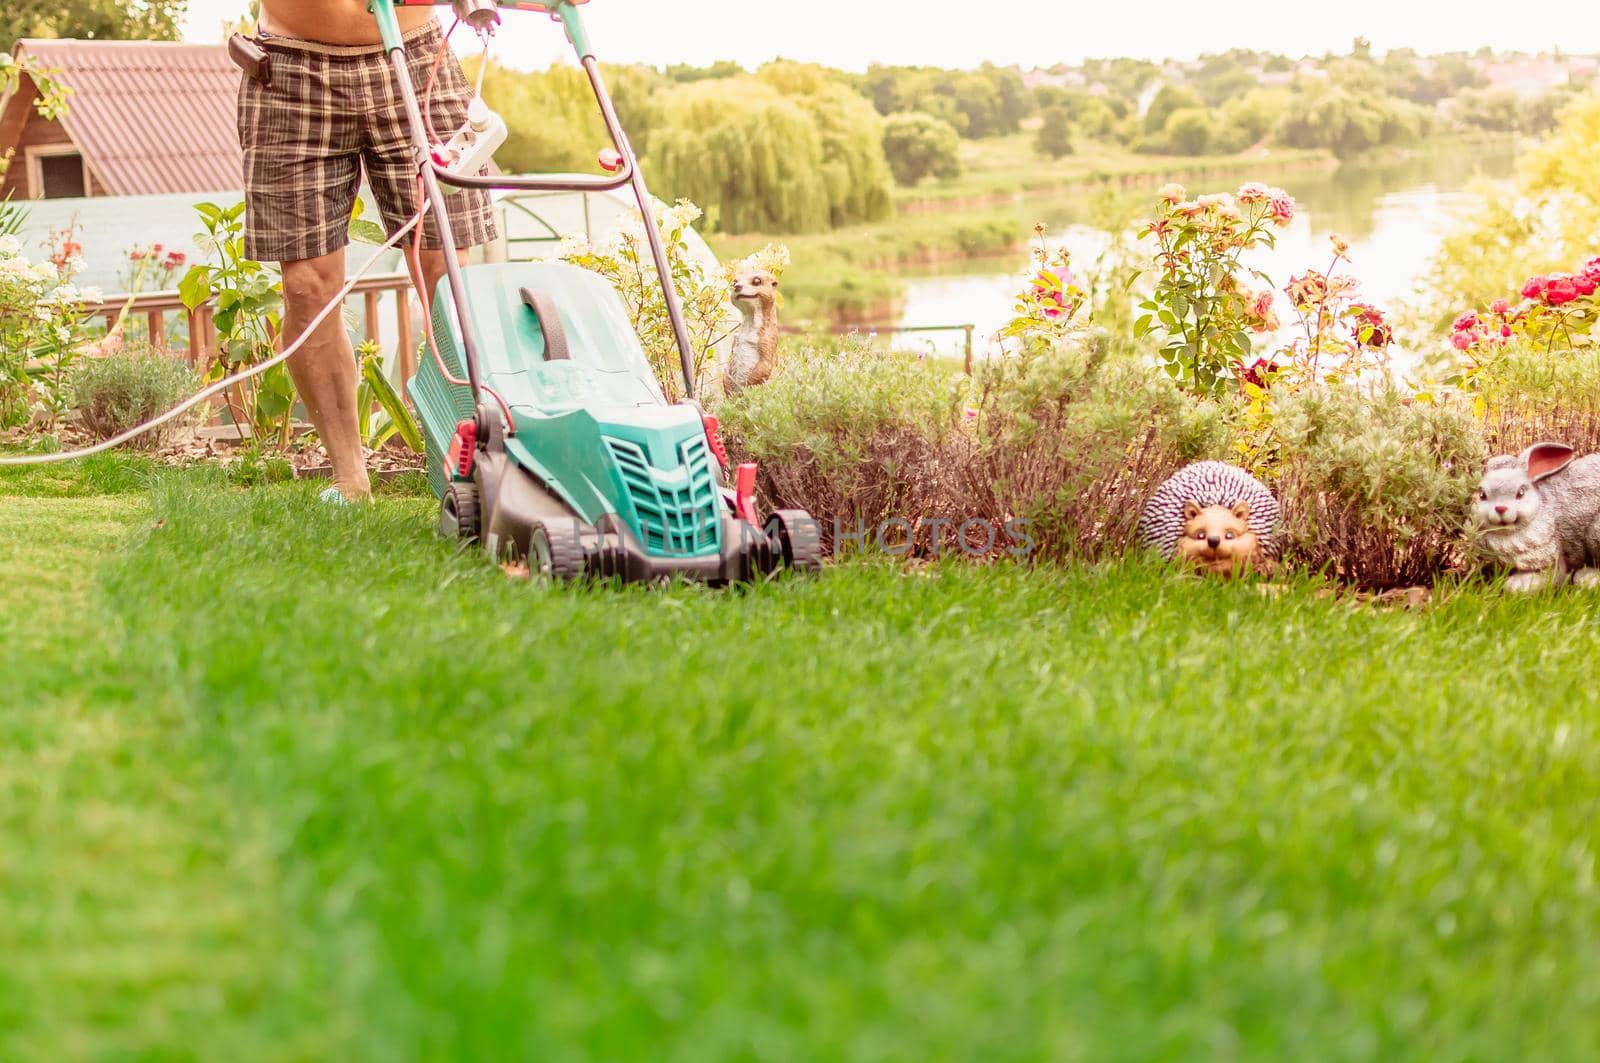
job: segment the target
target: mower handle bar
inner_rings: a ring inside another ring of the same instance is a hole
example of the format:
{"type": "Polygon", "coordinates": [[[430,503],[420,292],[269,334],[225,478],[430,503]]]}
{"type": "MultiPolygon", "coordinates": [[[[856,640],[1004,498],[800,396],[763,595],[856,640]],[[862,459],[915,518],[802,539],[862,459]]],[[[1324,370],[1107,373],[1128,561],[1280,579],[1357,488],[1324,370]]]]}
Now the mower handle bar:
{"type": "MultiPolygon", "coordinates": [[[[416,95],[396,14],[396,4],[411,6],[420,2],[433,7],[431,0],[369,0],[368,8],[376,20],[393,69],[412,134],[420,178],[426,198],[435,206],[434,230],[445,248],[455,245],[441,182],[468,188],[567,191],[607,191],[630,185],[634,194],[678,350],[687,400],[695,397],[695,359],[681,299],[675,285],[667,248],[657,225],[653,224],[652,197],[606,87],[577,8],[588,0],[501,0],[500,5],[513,9],[545,11],[561,23],[589,81],[609,136],[621,160],[618,172],[609,176],[521,177],[483,177],[447,173],[432,157],[432,146],[416,95]]],[[[457,255],[445,254],[445,274],[461,329],[462,353],[474,406],[478,405],[481,389],[477,344],[469,323],[467,294],[457,255]]],[[[462,9],[474,0],[453,0],[462,9]]]]}
{"type": "Polygon", "coordinates": [[[562,177],[461,175],[452,172],[436,163],[430,163],[440,183],[462,188],[503,190],[583,192],[612,191],[625,187],[631,183],[633,176],[633,166],[630,158],[625,156],[621,167],[613,176],[570,175],[562,177]]]}

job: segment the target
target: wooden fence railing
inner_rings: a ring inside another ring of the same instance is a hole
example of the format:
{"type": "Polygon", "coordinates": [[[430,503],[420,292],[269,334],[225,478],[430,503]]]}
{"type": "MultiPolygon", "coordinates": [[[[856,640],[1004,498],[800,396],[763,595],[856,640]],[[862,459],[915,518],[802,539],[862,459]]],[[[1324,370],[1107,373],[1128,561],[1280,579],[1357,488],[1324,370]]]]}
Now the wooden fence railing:
{"type": "MultiPolygon", "coordinates": [[[[190,312],[184,305],[176,290],[144,293],[109,298],[85,308],[91,317],[101,317],[110,329],[126,310],[129,321],[143,320],[152,346],[167,347],[167,323],[174,314],[186,323],[188,360],[201,372],[207,370],[218,354],[219,346],[213,305],[206,304],[190,312]]],[[[408,274],[397,273],[364,278],[357,282],[345,304],[361,299],[361,329],[365,339],[379,341],[382,334],[381,323],[382,300],[385,295],[394,294],[394,336],[402,360],[401,379],[408,379],[415,368],[414,330],[411,315],[411,282],[408,274]]]]}

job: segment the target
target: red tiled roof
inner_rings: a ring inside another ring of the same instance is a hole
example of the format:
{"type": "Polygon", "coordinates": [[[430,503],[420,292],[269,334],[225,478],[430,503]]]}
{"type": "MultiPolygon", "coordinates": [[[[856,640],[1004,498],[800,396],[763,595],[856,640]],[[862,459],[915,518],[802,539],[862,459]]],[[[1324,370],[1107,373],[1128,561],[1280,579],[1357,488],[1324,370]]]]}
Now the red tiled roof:
{"type": "Polygon", "coordinates": [[[60,121],[110,195],[168,194],[225,190],[242,187],[242,156],[236,133],[236,102],[240,73],[222,45],[136,41],[29,40],[19,41],[15,52],[30,55],[46,68],[60,70],[59,80],[74,90],[60,121]]]}

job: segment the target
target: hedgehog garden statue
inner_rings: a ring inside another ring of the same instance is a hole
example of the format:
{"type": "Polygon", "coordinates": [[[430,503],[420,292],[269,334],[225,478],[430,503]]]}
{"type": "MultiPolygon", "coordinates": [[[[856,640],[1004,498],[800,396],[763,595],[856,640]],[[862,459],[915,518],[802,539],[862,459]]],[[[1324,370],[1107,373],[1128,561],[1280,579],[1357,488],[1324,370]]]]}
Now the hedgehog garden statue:
{"type": "Polygon", "coordinates": [[[1250,572],[1270,572],[1279,551],[1276,540],[1280,511],[1272,492],[1245,470],[1213,460],[1186,466],[1161,485],[1146,504],[1138,527],[1141,544],[1159,551],[1168,561],[1179,557],[1206,574],[1229,577],[1250,572]]]}

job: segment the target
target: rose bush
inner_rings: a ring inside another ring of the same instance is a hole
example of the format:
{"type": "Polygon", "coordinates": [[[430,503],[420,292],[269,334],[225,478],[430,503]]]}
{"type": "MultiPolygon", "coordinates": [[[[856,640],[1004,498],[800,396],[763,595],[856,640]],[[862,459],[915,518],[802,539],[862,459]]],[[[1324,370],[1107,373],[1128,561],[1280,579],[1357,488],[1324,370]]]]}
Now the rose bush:
{"type": "Polygon", "coordinates": [[[31,262],[23,253],[15,236],[0,236],[0,428],[16,428],[39,414],[48,428],[68,407],[68,373],[88,335],[82,303],[99,300],[100,292],[78,288],[72,281],[83,269],[83,259],[74,253],[62,257],[60,264],[50,261],[31,262]]]}
{"type": "Polygon", "coordinates": [[[1516,293],[1460,314],[1452,324],[1450,344],[1457,357],[1454,374],[1447,381],[1474,396],[1480,416],[1487,412],[1491,399],[1500,403],[1541,402],[1559,396],[1551,390],[1560,380],[1571,379],[1575,362],[1600,356],[1600,257],[1593,257],[1575,271],[1536,275],[1526,280],[1516,293]]]}
{"type": "Polygon", "coordinates": [[[1248,182],[1235,194],[1206,195],[1190,200],[1184,187],[1173,183],[1162,188],[1157,217],[1140,230],[1140,237],[1156,240],[1154,290],[1139,306],[1144,313],[1135,321],[1134,336],[1161,335],[1160,357],[1166,373],[1187,390],[1200,394],[1216,394],[1227,389],[1254,352],[1251,336],[1275,331],[1271,300],[1249,286],[1249,279],[1268,281],[1259,271],[1246,267],[1243,260],[1251,251],[1276,246],[1276,233],[1294,220],[1296,202],[1280,189],[1248,182]]]}

